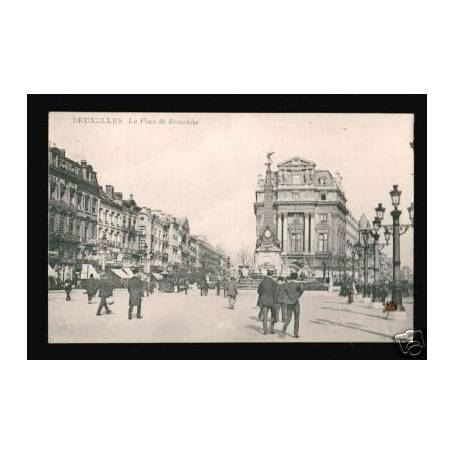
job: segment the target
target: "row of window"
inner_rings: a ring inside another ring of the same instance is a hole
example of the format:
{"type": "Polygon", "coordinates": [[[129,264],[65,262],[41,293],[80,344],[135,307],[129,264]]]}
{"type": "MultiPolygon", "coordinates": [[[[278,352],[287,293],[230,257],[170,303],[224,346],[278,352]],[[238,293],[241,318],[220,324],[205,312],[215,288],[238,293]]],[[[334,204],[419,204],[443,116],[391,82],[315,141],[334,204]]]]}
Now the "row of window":
{"type": "MultiPolygon", "coordinates": [[[[280,183],[284,183],[298,185],[304,184],[312,181],[313,173],[299,173],[293,172],[287,171],[289,172],[282,171],[279,175],[279,179],[280,183]]],[[[327,185],[327,177],[322,177],[317,180],[320,185],[327,185]]]]}
{"type": "Polygon", "coordinates": [[[99,213],[99,221],[105,224],[115,225],[121,227],[126,227],[130,228],[132,226],[134,229],[136,226],[136,218],[128,216],[127,215],[111,211],[106,209],[100,208],[99,213]]]}
{"type": "MultiPolygon", "coordinates": [[[[289,230],[289,245],[291,253],[303,252],[305,250],[304,241],[304,231],[302,230],[297,231],[293,230],[289,230]]],[[[319,232],[318,235],[318,252],[328,252],[328,232],[319,232]]]]}
{"type": "MultiPolygon", "coordinates": [[[[303,225],[304,221],[304,214],[302,213],[290,213],[287,218],[288,222],[288,225],[303,225]]],[[[328,222],[328,213],[318,214],[319,218],[319,222],[325,224],[328,222]]],[[[258,226],[262,226],[264,217],[263,214],[261,214],[257,216],[258,226]]]]}
{"type": "MultiPolygon", "coordinates": [[[[122,246],[127,248],[136,249],[137,247],[137,238],[131,240],[126,233],[120,232],[115,232],[111,234],[110,232],[106,232],[105,234],[108,242],[113,242],[117,246],[122,246]]],[[[103,228],[99,228],[99,239],[103,238],[103,228]]]]}
{"type": "Polygon", "coordinates": [[[93,213],[96,213],[98,200],[96,198],[80,192],[78,192],[73,188],[68,188],[63,185],[58,185],[51,181],[50,186],[49,198],[54,201],[63,202],[67,204],[78,208],[78,209],[93,213]]]}
{"type": "MultiPolygon", "coordinates": [[[[287,191],[285,192],[280,192],[278,198],[279,201],[304,201],[306,200],[305,195],[303,192],[297,192],[299,191],[291,192],[287,191]]],[[[264,193],[257,193],[257,202],[259,203],[263,203],[264,201],[264,193]]],[[[323,193],[321,193],[319,197],[321,201],[327,201],[328,199],[327,194],[323,193]]]]}
{"type": "Polygon", "coordinates": [[[51,212],[49,215],[49,232],[54,233],[68,234],[77,238],[96,240],[96,223],[89,221],[76,219],[69,216],[51,212]]]}

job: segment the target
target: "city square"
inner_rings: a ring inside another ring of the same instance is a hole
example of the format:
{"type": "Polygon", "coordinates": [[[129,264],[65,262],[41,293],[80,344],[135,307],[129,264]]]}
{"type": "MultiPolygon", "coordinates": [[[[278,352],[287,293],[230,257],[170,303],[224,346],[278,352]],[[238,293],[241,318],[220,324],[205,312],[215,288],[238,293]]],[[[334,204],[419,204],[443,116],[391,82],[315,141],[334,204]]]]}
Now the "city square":
{"type": "Polygon", "coordinates": [[[71,301],[65,301],[65,292],[53,290],[49,295],[49,343],[107,343],[113,341],[122,343],[191,342],[326,342],[394,342],[394,336],[412,328],[413,306],[411,299],[404,299],[406,318],[397,318],[391,313],[387,319],[381,308],[374,308],[365,303],[357,302],[350,304],[336,293],[313,291],[304,292],[301,299],[300,328],[300,339],[291,338],[293,320],[287,330],[287,336],[280,335],[283,323],[279,322],[275,325],[276,333],[263,336],[262,325],[258,320],[257,293],[250,290],[240,291],[233,311],[228,308],[228,299],[210,289],[207,297],[201,296],[198,289],[189,289],[187,296],[184,292],[165,293],[157,291],[143,298],[142,309],[143,318],[128,320],[128,292],[122,288],[114,291],[114,304],[109,307],[113,313],[96,316],[99,299],[94,299],[94,303],[88,305],[86,293],[82,290],[72,291],[71,301]]]}
{"type": "Polygon", "coordinates": [[[412,117],[316,115],[294,114],[257,115],[197,114],[149,115],[147,123],[137,114],[98,117],[95,124],[78,121],[83,118],[71,113],[54,113],[51,119],[52,136],[60,142],[48,144],[48,235],[49,342],[54,343],[100,342],[391,342],[397,334],[413,329],[413,256],[412,117]],[[296,328],[289,319],[286,334],[280,333],[284,322],[278,322],[272,335],[270,322],[258,321],[258,306],[273,313],[280,305],[301,322],[296,328]],[[357,170],[383,165],[378,150],[386,150],[391,158],[400,157],[393,174],[378,173],[365,182],[357,170]],[[224,173],[213,173],[208,151],[230,139],[235,147],[218,150],[216,158],[224,173]],[[371,152],[363,155],[363,165],[351,158],[363,150],[362,133],[369,136],[371,152]],[[107,311],[110,298],[115,300],[110,314],[97,315],[96,304],[87,305],[88,294],[107,311]],[[255,134],[256,147],[243,142],[246,122],[255,134]],[[282,145],[266,152],[258,147],[265,140],[274,142],[280,136],[282,145]],[[238,300],[232,312],[225,298],[215,295],[215,290],[238,300]],[[91,128],[103,134],[101,142],[92,142],[91,128]],[[184,166],[183,153],[193,154],[192,166],[184,166]],[[286,124],[290,139],[297,130],[300,138],[288,140],[281,132],[286,124]],[[142,318],[130,318],[142,301],[142,318]],[[349,136],[344,149],[339,146],[340,134],[349,136]],[[383,136],[384,129],[395,130],[395,135],[383,136]],[[118,136],[106,132],[106,125],[116,130],[118,136]],[[234,153],[246,174],[242,178],[234,153]],[[215,136],[210,146],[201,139],[215,136]],[[122,147],[116,145],[119,137],[126,141],[122,147]],[[318,162],[307,158],[307,153],[318,158],[318,162]],[[297,144],[300,154],[291,154],[297,144]],[[61,299],[65,292],[73,299],[61,299]],[[177,140],[181,149],[173,149],[177,140]],[[106,174],[108,183],[101,185],[106,174]]]}

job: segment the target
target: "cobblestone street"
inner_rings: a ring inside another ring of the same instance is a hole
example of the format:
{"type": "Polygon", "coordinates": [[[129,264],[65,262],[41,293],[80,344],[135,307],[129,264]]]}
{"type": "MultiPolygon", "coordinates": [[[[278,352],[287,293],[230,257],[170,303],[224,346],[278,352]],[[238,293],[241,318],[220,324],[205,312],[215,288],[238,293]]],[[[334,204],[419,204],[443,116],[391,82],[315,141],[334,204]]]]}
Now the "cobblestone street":
{"type": "Polygon", "coordinates": [[[347,304],[346,299],[326,292],[305,292],[301,299],[300,338],[293,339],[293,320],[289,326],[285,337],[279,334],[283,323],[276,324],[276,334],[264,336],[262,332],[262,323],[257,320],[258,310],[256,306],[257,294],[253,291],[240,291],[234,311],[228,308],[228,300],[210,290],[208,297],[201,297],[197,289],[190,289],[188,294],[155,292],[142,300],[142,319],[128,320],[128,292],[122,288],[114,291],[114,303],[110,308],[113,313],[96,316],[99,298],[95,298],[93,304],[87,304],[87,296],[83,290],[72,291],[72,301],[66,302],[64,291],[53,291],[49,293],[49,342],[59,343],[152,342],[392,342],[394,335],[412,328],[413,304],[405,303],[406,317],[386,319],[380,308],[369,308],[363,304],[347,304]]]}

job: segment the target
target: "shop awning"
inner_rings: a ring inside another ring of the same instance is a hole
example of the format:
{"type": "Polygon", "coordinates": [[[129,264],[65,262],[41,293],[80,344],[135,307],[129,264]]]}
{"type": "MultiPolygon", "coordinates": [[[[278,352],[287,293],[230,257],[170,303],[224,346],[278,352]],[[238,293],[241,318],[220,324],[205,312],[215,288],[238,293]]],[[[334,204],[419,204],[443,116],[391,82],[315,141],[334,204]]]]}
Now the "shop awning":
{"type": "Polygon", "coordinates": [[[152,272],[151,274],[155,279],[160,280],[163,278],[161,274],[152,272]]]}
{"type": "Polygon", "coordinates": [[[134,274],[130,268],[126,267],[124,267],[123,270],[126,274],[127,275],[126,278],[131,278],[135,275],[134,274]]]}
{"type": "Polygon", "coordinates": [[[126,275],[122,269],[116,269],[112,268],[111,271],[119,277],[123,279],[127,279],[129,278],[128,275],[126,275]]]}
{"type": "Polygon", "coordinates": [[[53,278],[57,278],[58,276],[58,275],[52,267],[48,264],[48,276],[53,278]]]}

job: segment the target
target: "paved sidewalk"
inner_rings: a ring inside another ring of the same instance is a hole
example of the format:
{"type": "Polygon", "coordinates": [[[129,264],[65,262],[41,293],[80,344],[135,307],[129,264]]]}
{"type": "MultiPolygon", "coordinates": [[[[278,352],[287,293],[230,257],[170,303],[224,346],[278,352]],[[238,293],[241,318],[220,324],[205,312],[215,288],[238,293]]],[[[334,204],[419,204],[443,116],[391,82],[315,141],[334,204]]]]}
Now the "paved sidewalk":
{"type": "MultiPolygon", "coordinates": [[[[126,290],[115,290],[114,297],[115,303],[111,306],[112,314],[96,316],[99,298],[95,298],[96,303],[88,305],[85,290],[73,290],[71,302],[65,302],[65,291],[49,291],[49,341],[58,343],[71,342],[97,343],[116,342],[393,342],[394,335],[412,328],[412,304],[406,304],[405,319],[386,319],[381,309],[369,308],[364,305],[346,303],[346,299],[326,292],[305,292],[301,298],[300,338],[296,339],[290,336],[293,332],[293,321],[288,328],[288,336],[278,334],[263,336],[262,325],[257,319],[257,293],[253,291],[240,291],[235,310],[228,309],[228,301],[211,290],[208,297],[201,297],[198,290],[192,288],[187,294],[156,292],[144,298],[142,307],[143,319],[128,320],[128,294],[126,290]]],[[[276,325],[277,332],[283,327],[281,322],[276,325]]]]}

